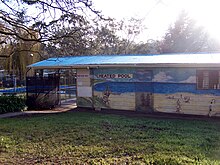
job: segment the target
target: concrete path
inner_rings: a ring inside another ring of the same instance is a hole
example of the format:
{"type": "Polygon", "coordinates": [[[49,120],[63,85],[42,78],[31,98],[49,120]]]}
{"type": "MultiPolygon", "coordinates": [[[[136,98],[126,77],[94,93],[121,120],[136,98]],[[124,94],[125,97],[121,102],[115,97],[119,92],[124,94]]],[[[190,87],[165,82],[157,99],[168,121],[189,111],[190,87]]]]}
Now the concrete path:
{"type": "Polygon", "coordinates": [[[76,101],[75,99],[71,99],[63,102],[61,102],[61,106],[55,108],[50,110],[32,110],[20,112],[14,112],[10,113],[0,114],[0,119],[3,118],[8,118],[22,115],[31,114],[45,114],[60,113],[68,111],[73,109],[76,108],[76,101]]]}

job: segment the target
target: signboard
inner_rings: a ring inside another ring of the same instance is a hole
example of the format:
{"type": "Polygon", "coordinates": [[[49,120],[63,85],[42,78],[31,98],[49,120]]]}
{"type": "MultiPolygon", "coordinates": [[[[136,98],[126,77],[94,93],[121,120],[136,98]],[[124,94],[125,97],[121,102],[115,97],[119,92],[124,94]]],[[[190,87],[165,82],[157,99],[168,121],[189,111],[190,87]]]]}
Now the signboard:
{"type": "Polygon", "coordinates": [[[77,96],[80,97],[92,97],[92,88],[90,87],[77,87],[77,96]]]}
{"type": "Polygon", "coordinates": [[[98,78],[113,79],[115,78],[120,79],[120,78],[123,79],[129,79],[133,78],[133,74],[126,74],[122,73],[124,74],[98,74],[97,77],[98,78]]]}
{"type": "Polygon", "coordinates": [[[89,78],[89,75],[87,74],[79,74],[78,73],[77,78],[89,78]]]}

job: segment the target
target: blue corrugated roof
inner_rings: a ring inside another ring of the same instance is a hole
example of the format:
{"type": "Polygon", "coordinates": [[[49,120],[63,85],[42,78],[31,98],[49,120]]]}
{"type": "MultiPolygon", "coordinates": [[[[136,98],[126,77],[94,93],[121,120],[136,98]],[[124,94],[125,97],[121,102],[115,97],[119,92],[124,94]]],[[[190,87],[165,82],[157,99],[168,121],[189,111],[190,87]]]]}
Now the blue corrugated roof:
{"type": "Polygon", "coordinates": [[[207,53],[205,54],[174,54],[152,55],[108,55],[86,56],[73,56],[54,58],[50,58],[46,60],[41,61],[28,66],[28,67],[39,68],[50,68],[75,67],[97,66],[108,65],[133,65],[166,64],[220,64],[220,53],[207,53]]]}

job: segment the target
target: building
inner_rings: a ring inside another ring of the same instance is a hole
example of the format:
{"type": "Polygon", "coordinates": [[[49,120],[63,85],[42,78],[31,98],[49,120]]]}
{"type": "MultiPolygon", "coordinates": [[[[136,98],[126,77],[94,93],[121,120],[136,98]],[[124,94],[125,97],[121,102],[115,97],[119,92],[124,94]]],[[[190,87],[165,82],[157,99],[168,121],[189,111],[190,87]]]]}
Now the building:
{"type": "Polygon", "coordinates": [[[27,66],[36,70],[43,69],[76,69],[77,85],[77,107],[90,107],[98,110],[103,109],[110,109],[150,112],[156,112],[177,113],[201,115],[218,115],[220,112],[220,54],[216,53],[209,54],[177,54],[155,55],[128,55],[94,56],[84,56],[70,57],[52,58],[27,66]]]}

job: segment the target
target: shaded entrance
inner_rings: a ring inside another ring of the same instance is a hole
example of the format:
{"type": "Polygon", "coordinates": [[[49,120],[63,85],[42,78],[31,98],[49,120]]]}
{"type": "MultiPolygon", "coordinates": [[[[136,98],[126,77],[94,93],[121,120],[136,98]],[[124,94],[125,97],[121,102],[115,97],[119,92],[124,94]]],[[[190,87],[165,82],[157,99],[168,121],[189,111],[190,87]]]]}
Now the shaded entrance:
{"type": "Polygon", "coordinates": [[[58,69],[60,70],[48,70],[44,69],[46,70],[35,70],[34,76],[30,76],[26,77],[26,83],[27,103],[28,109],[51,109],[55,107],[65,103],[67,101],[76,99],[76,78],[74,70],[69,69],[64,70],[58,69]]]}
{"type": "Polygon", "coordinates": [[[60,101],[59,90],[59,77],[39,77],[33,76],[35,77],[27,77],[26,80],[27,99],[27,103],[28,109],[49,109],[53,108],[58,105],[59,105],[60,101]]]}

